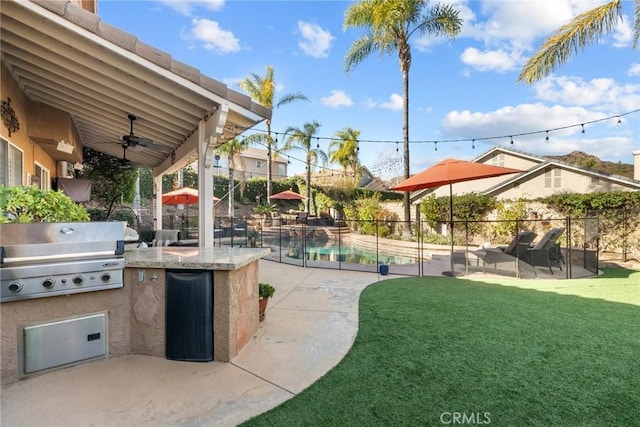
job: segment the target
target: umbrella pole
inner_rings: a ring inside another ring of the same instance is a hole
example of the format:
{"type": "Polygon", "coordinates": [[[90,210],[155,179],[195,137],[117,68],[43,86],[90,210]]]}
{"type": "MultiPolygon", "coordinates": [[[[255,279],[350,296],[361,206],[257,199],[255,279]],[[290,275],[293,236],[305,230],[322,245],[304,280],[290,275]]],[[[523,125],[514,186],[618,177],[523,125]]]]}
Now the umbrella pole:
{"type": "Polygon", "coordinates": [[[448,276],[455,276],[456,274],[454,270],[454,261],[453,257],[454,247],[454,236],[453,231],[454,227],[453,214],[453,201],[452,186],[452,182],[449,183],[450,201],[450,227],[451,243],[450,266],[450,271],[446,271],[441,274],[448,276]]]}

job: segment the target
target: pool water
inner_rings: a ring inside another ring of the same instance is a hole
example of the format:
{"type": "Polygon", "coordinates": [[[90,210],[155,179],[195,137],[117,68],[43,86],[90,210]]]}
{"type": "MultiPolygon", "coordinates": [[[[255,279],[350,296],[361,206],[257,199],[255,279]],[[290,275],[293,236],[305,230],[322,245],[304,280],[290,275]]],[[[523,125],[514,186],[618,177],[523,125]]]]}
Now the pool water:
{"type": "MultiPolygon", "coordinates": [[[[395,265],[404,264],[414,264],[418,261],[414,258],[389,255],[379,253],[377,257],[375,252],[371,252],[348,246],[321,246],[313,247],[305,247],[306,259],[310,261],[330,261],[360,264],[367,264],[374,265],[378,263],[382,263],[395,265]]],[[[290,247],[287,254],[288,258],[301,259],[300,255],[301,251],[290,247]]]]}

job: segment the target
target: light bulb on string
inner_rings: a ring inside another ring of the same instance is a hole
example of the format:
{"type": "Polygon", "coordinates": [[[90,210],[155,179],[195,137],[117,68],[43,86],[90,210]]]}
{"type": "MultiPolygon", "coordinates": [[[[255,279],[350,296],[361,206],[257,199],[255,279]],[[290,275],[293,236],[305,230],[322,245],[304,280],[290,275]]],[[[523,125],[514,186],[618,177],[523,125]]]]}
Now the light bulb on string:
{"type": "Polygon", "coordinates": [[[512,135],[510,138],[510,144],[513,145],[514,143],[512,135]]]}
{"type": "Polygon", "coordinates": [[[438,142],[436,140],[434,143],[434,151],[437,152],[438,150],[437,146],[438,142]]]}
{"type": "Polygon", "coordinates": [[[547,141],[548,143],[549,139],[549,132],[547,129],[546,134],[545,141],[547,141]]]}
{"type": "Polygon", "coordinates": [[[617,124],[621,124],[622,122],[620,116],[618,116],[617,124]]]}
{"type": "Polygon", "coordinates": [[[278,134],[279,133],[275,132],[275,143],[279,142],[278,141],[278,134]]]}
{"type": "Polygon", "coordinates": [[[318,137],[317,139],[317,148],[319,149],[320,148],[319,139],[318,137]]]}
{"type": "Polygon", "coordinates": [[[396,152],[399,152],[399,144],[400,143],[396,142],[396,152]]]}
{"type": "Polygon", "coordinates": [[[582,129],[581,132],[583,135],[585,133],[584,124],[581,124],[582,129]]]}
{"type": "Polygon", "coordinates": [[[475,139],[473,139],[472,142],[472,149],[475,149],[475,139]]]}

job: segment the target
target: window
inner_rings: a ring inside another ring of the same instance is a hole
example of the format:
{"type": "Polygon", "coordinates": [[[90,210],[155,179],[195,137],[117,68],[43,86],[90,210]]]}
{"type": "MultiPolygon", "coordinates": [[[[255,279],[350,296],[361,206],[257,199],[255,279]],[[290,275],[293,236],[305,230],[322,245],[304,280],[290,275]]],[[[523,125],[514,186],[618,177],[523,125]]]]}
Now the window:
{"type": "Polygon", "coordinates": [[[22,176],[23,178],[23,152],[15,146],[11,144],[6,139],[0,139],[0,185],[11,186],[18,186],[23,185],[22,176]]]}
{"type": "Polygon", "coordinates": [[[490,159],[490,164],[496,166],[504,167],[504,161],[505,157],[504,153],[500,153],[490,159]]]}
{"type": "Polygon", "coordinates": [[[278,164],[277,167],[278,171],[278,175],[281,176],[286,177],[287,175],[286,164],[278,164]]]}
{"type": "Polygon", "coordinates": [[[261,160],[257,160],[256,163],[256,169],[261,169],[262,167],[262,162],[261,160]]]}
{"type": "Polygon", "coordinates": [[[49,170],[37,163],[35,163],[35,172],[34,176],[38,178],[37,180],[32,180],[32,184],[36,185],[36,181],[38,186],[42,190],[50,190],[50,175],[49,170]]]}
{"type": "Polygon", "coordinates": [[[547,169],[545,172],[545,188],[561,188],[561,170],[556,168],[552,169],[547,169]]]}

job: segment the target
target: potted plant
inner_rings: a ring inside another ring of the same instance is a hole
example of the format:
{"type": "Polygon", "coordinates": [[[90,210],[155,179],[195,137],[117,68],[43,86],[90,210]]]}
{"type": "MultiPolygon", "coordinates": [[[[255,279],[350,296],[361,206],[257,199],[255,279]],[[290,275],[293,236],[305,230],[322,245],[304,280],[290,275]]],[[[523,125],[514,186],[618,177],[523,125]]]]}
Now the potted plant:
{"type": "Polygon", "coordinates": [[[254,248],[257,247],[257,240],[260,236],[260,235],[257,231],[253,230],[248,234],[248,238],[250,247],[254,248]]]}
{"type": "Polygon", "coordinates": [[[260,282],[259,285],[259,320],[263,321],[265,317],[265,314],[269,298],[271,298],[275,292],[275,288],[269,284],[260,282]]]}

